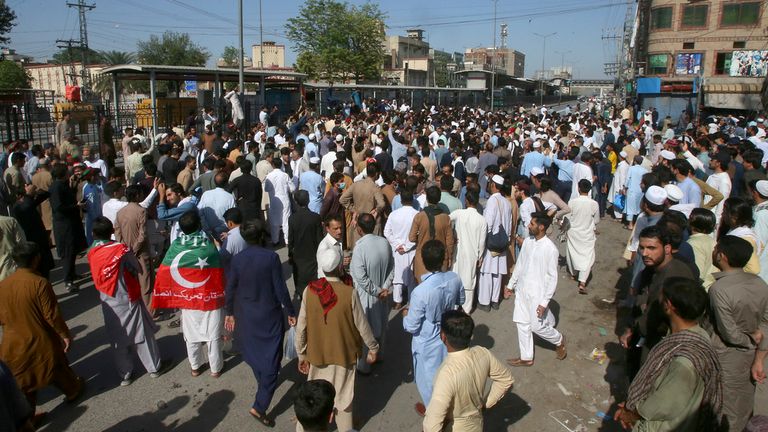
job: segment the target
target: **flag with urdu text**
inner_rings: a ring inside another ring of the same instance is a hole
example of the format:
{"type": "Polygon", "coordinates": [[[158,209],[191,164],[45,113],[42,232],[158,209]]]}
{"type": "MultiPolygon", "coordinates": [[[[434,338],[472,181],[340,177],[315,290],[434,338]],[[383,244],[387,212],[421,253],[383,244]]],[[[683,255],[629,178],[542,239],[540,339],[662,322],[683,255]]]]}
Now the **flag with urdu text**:
{"type": "Polygon", "coordinates": [[[191,235],[182,235],[172,242],[157,272],[152,301],[153,308],[175,308],[205,311],[215,310],[224,306],[224,273],[217,248],[206,236],[201,230],[191,235]]]}

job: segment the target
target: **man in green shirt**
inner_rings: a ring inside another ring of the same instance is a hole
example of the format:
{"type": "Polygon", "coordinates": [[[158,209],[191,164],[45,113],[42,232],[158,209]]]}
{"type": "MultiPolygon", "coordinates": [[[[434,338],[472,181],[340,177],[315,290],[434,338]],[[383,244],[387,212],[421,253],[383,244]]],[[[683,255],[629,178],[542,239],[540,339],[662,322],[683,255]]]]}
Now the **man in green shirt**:
{"type": "Polygon", "coordinates": [[[613,418],[627,428],[631,428],[635,431],[717,431],[723,402],[721,367],[706,331],[698,326],[697,320],[704,312],[708,303],[707,294],[697,281],[680,277],[673,277],[665,280],[661,292],[661,303],[670,324],[671,334],[659,342],[650,352],[647,360],[630,385],[627,401],[620,405],[613,418]]]}

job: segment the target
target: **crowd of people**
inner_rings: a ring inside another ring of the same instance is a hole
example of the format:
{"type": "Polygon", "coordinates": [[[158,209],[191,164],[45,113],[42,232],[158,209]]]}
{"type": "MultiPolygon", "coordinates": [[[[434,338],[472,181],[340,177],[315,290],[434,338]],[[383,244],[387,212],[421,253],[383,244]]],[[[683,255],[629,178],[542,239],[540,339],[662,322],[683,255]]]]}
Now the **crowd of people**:
{"type": "Polygon", "coordinates": [[[149,137],[142,128],[125,128],[119,148],[113,144],[109,122],[102,123],[99,146],[81,145],[68,114],[57,126],[56,142],[48,144],[6,143],[0,162],[5,169],[0,187],[0,323],[4,328],[0,352],[0,379],[13,397],[3,398],[0,420],[14,429],[32,427],[37,390],[55,384],[71,403],[82,396],[86,383],[70,369],[66,355],[72,340],[50,283],[55,245],[65,289],[75,296],[85,279],[99,292],[106,332],[122,387],[134,381],[134,352],[151,378],[158,378],[172,366],[159,349],[154,336],[161,321],[181,330],[192,376],[222,376],[227,355],[240,355],[253,372],[258,387],[249,414],[265,427],[276,424],[268,414],[284,359],[298,358],[299,371],[308,376],[294,396],[298,430],[327,430],[332,419],[340,431],[352,430],[355,377],[370,374],[386,353],[391,313],[402,313],[402,331],[411,335],[412,371],[421,401],[414,405],[426,431],[481,431],[484,411],[498,402],[514,384],[509,367],[534,366],[534,334],[551,345],[558,361],[568,357],[566,338],[550,307],[558,285],[561,242],[565,243],[565,262],[575,290],[587,295],[594,279],[598,225],[611,220],[626,229],[626,287],[617,293],[616,306],[630,312],[619,342],[626,350],[629,390],[614,416],[623,426],[640,430],[740,430],[766,413],[765,357],[768,352],[768,143],[766,118],[712,117],[700,123],[685,114],[676,125],[652,109],[634,114],[632,106],[618,107],[600,102],[558,112],[537,106],[494,112],[472,107],[413,107],[394,101],[368,99],[330,115],[316,115],[303,105],[283,123],[265,106],[254,125],[244,125],[236,91],[226,94],[233,107],[232,123],[220,125],[210,109],[203,110],[201,134],[194,112],[184,126],[149,137]],[[470,344],[476,311],[494,315],[504,300],[513,300],[520,354],[503,364],[490,351],[470,344]],[[294,288],[289,290],[277,251],[286,246],[294,288]],[[75,262],[86,250],[91,275],[77,275],[75,262]]]}

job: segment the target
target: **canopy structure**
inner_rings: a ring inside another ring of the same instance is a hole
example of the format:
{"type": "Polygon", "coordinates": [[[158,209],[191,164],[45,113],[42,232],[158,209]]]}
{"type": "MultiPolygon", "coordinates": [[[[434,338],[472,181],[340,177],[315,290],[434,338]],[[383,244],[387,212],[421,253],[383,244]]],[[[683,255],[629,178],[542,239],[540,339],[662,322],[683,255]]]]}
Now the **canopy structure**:
{"type": "MultiPolygon", "coordinates": [[[[217,68],[183,66],[161,65],[124,64],[107,67],[99,72],[103,74],[111,74],[113,78],[113,101],[115,112],[118,112],[119,97],[118,90],[118,83],[122,80],[146,80],[150,82],[150,93],[154,133],[157,133],[157,98],[156,93],[157,81],[206,81],[215,83],[213,91],[214,100],[222,96],[222,82],[239,82],[239,68],[217,68]]],[[[265,101],[265,87],[267,83],[275,85],[294,85],[301,87],[307,74],[287,70],[275,69],[260,69],[246,68],[243,73],[245,82],[259,82],[260,101],[265,101]]]]}

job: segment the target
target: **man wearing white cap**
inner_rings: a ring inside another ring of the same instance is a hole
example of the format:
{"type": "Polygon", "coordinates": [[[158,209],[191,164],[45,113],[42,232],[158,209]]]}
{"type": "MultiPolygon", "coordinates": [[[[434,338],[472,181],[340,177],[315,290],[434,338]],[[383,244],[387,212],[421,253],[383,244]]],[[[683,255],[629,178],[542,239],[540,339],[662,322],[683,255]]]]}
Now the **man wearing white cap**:
{"type": "Polygon", "coordinates": [[[304,152],[303,156],[305,160],[309,163],[311,158],[315,157],[319,157],[319,150],[318,145],[316,139],[316,133],[309,133],[308,140],[305,144],[304,152]]]}
{"type": "Polygon", "coordinates": [[[324,179],[319,173],[321,160],[316,156],[312,156],[309,160],[309,169],[299,175],[299,189],[307,191],[309,194],[310,200],[308,208],[319,215],[322,205],[323,197],[326,185],[324,179]]]}
{"type": "Polygon", "coordinates": [[[535,167],[544,168],[544,156],[542,153],[541,142],[537,140],[533,142],[532,147],[533,150],[525,154],[523,161],[521,165],[521,175],[526,177],[530,176],[531,169],[535,167]]]}
{"type": "Polygon", "coordinates": [[[665,149],[660,152],[660,156],[662,156],[658,159],[658,163],[663,166],[668,167],[670,166],[670,162],[676,159],[676,155],[671,151],[665,149]]]}
{"type": "Polygon", "coordinates": [[[487,202],[483,214],[487,224],[487,238],[497,235],[506,236],[507,244],[502,250],[494,251],[487,248],[483,257],[480,269],[478,300],[478,309],[489,311],[491,307],[498,309],[501,290],[501,276],[507,274],[507,252],[510,236],[512,232],[511,204],[500,192],[504,184],[504,178],[498,175],[494,175],[488,185],[491,195],[487,202]]]}
{"type": "Polygon", "coordinates": [[[689,219],[692,209],[699,207],[694,204],[681,202],[684,197],[684,193],[677,185],[671,184],[668,184],[663,187],[667,195],[667,201],[669,205],[669,209],[681,212],[689,219]]]}
{"type": "MultiPolygon", "coordinates": [[[[340,281],[340,271],[342,260],[340,249],[330,248],[318,255],[318,268],[325,276],[309,283],[303,294],[301,307],[296,326],[295,346],[299,357],[299,371],[307,375],[309,380],[322,379],[331,383],[336,391],[334,402],[336,423],[339,431],[347,431],[353,428],[353,405],[355,381],[355,364],[362,354],[362,343],[369,349],[365,362],[372,364],[376,362],[379,345],[373,335],[356,291],[352,287],[340,281]]],[[[303,431],[302,427],[297,423],[296,431],[303,431]]]]}

